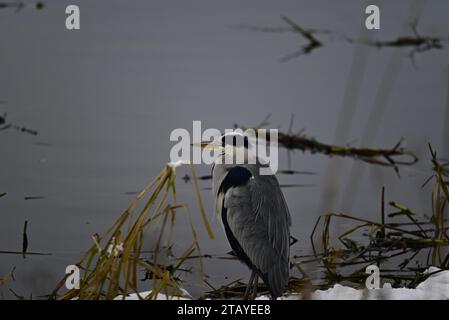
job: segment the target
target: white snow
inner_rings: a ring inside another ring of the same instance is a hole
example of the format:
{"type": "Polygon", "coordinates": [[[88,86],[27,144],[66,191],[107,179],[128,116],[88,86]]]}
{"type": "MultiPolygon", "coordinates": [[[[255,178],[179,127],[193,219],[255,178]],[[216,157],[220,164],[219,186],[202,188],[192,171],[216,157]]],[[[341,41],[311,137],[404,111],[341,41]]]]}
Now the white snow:
{"type": "MultiPolygon", "coordinates": [[[[435,267],[431,267],[423,273],[430,273],[431,275],[414,289],[402,288],[392,288],[389,283],[385,283],[383,287],[379,289],[356,289],[338,284],[326,290],[317,290],[311,293],[308,298],[315,300],[407,300],[445,300],[449,299],[449,270],[442,271],[435,267]]],[[[182,289],[182,296],[169,296],[159,293],[156,300],[188,300],[192,298],[186,290],[182,289]]],[[[289,294],[278,298],[284,300],[295,300],[302,299],[301,294],[289,294]]],[[[124,300],[139,300],[138,294],[129,294],[124,300]]],[[[145,299],[152,291],[140,292],[141,297],[145,299]]],[[[255,300],[268,300],[269,296],[259,296],[255,300]]],[[[115,298],[115,300],[120,300],[124,298],[120,295],[115,298]]]]}
{"type": "MultiPolygon", "coordinates": [[[[310,299],[317,300],[445,300],[449,299],[449,270],[441,271],[435,267],[431,267],[424,273],[431,273],[430,277],[420,284],[415,289],[401,288],[392,288],[390,283],[385,283],[383,287],[379,289],[356,289],[338,284],[326,290],[317,290],[311,293],[310,299]]],[[[301,299],[301,296],[296,294],[290,294],[279,299],[290,300],[301,299]]],[[[263,300],[269,298],[266,296],[262,296],[257,299],[263,300]]]]}
{"type": "Polygon", "coordinates": [[[184,165],[190,164],[191,162],[187,160],[179,160],[175,161],[171,161],[166,164],[174,169],[176,169],[176,168],[181,166],[184,165]]]}

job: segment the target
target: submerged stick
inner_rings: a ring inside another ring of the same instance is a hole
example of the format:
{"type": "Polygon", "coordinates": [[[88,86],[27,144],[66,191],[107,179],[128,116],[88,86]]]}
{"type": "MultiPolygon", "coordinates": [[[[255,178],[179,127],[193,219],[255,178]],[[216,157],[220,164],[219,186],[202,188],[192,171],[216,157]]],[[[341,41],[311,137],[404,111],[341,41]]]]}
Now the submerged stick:
{"type": "Polygon", "coordinates": [[[22,254],[23,258],[26,258],[26,255],[28,246],[28,242],[27,229],[28,222],[27,219],[24,223],[23,233],[22,250],[22,254]]]}
{"type": "MultiPolygon", "coordinates": [[[[369,163],[382,166],[391,167],[397,172],[399,172],[399,166],[411,166],[418,162],[418,158],[413,151],[405,149],[402,145],[402,139],[395,144],[393,148],[378,148],[360,147],[342,146],[329,144],[318,141],[317,139],[306,136],[303,132],[293,133],[286,133],[278,131],[278,145],[289,150],[299,150],[305,152],[310,152],[311,154],[320,153],[329,156],[349,157],[369,163]]],[[[248,127],[241,127],[242,130],[254,130],[257,134],[261,127],[260,125],[254,128],[248,127]]],[[[263,125],[268,125],[265,119],[263,125]]]]}

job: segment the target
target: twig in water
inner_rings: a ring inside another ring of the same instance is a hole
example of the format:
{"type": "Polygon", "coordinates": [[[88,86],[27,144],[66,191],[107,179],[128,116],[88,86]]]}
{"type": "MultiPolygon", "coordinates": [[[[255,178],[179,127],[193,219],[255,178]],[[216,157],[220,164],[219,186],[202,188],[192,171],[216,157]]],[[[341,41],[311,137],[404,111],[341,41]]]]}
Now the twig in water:
{"type": "Polygon", "coordinates": [[[28,242],[27,229],[28,222],[27,219],[24,223],[23,233],[22,248],[22,255],[25,260],[26,257],[27,250],[28,246],[28,242]]]}
{"type": "MultiPolygon", "coordinates": [[[[382,166],[391,167],[399,174],[399,166],[409,166],[415,164],[419,159],[413,152],[402,147],[402,139],[390,149],[361,147],[341,146],[328,144],[318,141],[317,139],[306,136],[303,130],[297,133],[290,133],[278,132],[278,144],[288,150],[299,150],[305,152],[309,152],[313,154],[318,153],[324,154],[330,156],[351,157],[368,163],[382,166]]],[[[259,126],[254,128],[248,127],[240,127],[244,130],[253,129],[257,135],[261,127],[259,126]]],[[[268,123],[265,121],[265,125],[268,123]]]]}

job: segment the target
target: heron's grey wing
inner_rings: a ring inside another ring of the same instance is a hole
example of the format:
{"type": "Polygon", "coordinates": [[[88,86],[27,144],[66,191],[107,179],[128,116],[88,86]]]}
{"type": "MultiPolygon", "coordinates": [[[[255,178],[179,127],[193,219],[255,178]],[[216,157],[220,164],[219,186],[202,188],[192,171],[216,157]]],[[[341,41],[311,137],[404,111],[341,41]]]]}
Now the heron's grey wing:
{"type": "MultiPolygon", "coordinates": [[[[277,180],[274,175],[268,176],[252,176],[245,182],[239,181],[230,183],[224,179],[222,185],[228,188],[223,188],[224,199],[223,200],[222,211],[225,215],[225,229],[228,228],[244,253],[258,271],[260,275],[269,288],[273,296],[280,296],[288,281],[289,271],[289,240],[290,234],[289,229],[291,222],[289,212],[277,180]]],[[[232,171],[238,169],[234,168],[229,171],[228,175],[232,175],[232,171]]]]}

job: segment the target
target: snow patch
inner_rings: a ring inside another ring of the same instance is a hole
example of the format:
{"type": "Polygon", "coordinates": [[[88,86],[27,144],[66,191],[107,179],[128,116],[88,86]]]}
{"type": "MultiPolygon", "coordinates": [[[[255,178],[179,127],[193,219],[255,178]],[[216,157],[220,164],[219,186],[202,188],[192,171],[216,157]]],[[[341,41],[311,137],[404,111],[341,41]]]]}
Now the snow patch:
{"type": "MultiPolygon", "coordinates": [[[[310,299],[315,300],[445,300],[449,299],[449,270],[443,271],[435,267],[431,267],[423,273],[431,275],[414,289],[402,288],[392,288],[390,283],[385,283],[382,289],[357,289],[350,287],[337,284],[326,290],[317,290],[311,293],[310,299]]],[[[301,295],[295,294],[291,294],[278,298],[285,300],[292,300],[301,299],[301,295]]],[[[260,296],[257,300],[267,300],[268,296],[260,296]]]]}
{"type": "MultiPolygon", "coordinates": [[[[449,299],[449,270],[441,270],[435,267],[431,267],[423,273],[431,275],[414,289],[402,288],[392,288],[390,283],[385,283],[383,287],[379,289],[357,289],[350,287],[337,284],[326,290],[317,290],[308,295],[311,300],[445,300],[449,299]]],[[[157,300],[191,300],[192,298],[186,290],[181,289],[181,295],[177,296],[170,296],[160,293],[157,296],[157,300]]],[[[302,295],[298,294],[288,294],[278,298],[281,300],[297,300],[302,299],[302,295]]],[[[124,300],[140,300],[137,294],[129,294],[124,300]]],[[[141,299],[147,298],[151,291],[140,292],[141,299]]],[[[268,300],[269,296],[263,295],[256,298],[256,300],[268,300]]],[[[113,300],[120,300],[124,297],[120,295],[113,300]]]]}

